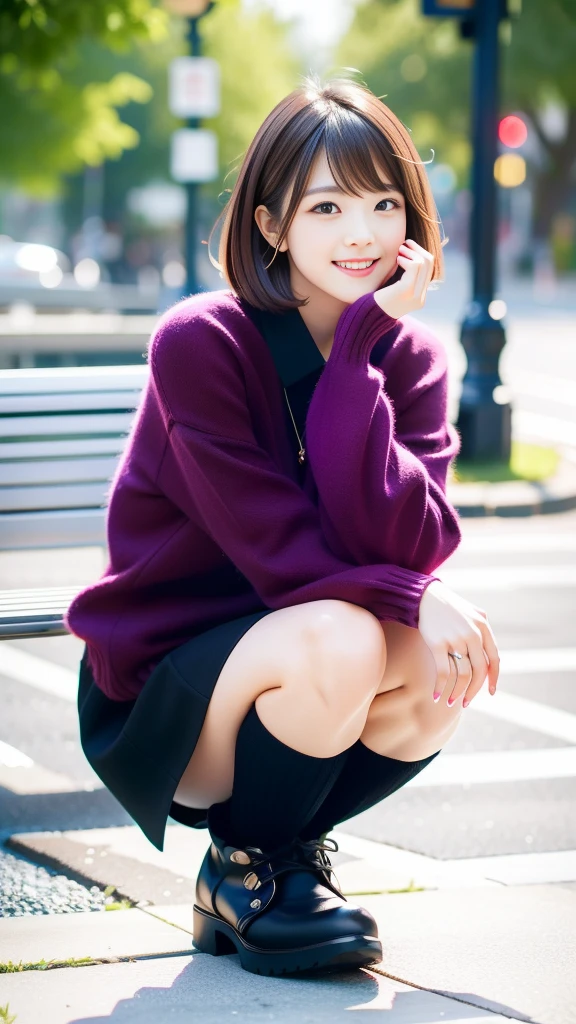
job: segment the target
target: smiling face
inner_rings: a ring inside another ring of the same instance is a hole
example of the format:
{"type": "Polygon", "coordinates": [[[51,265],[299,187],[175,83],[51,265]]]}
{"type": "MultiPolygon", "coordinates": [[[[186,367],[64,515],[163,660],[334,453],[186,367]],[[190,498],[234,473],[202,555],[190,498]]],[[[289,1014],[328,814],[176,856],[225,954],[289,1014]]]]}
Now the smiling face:
{"type": "MultiPolygon", "coordinates": [[[[360,195],[350,195],[338,187],[331,172],[325,152],[321,151],[315,160],[307,187],[285,238],[278,249],[288,253],[291,286],[295,296],[330,305],[331,298],[340,306],[350,304],[363,295],[382,286],[399,269],[396,259],[399,247],[406,237],[406,205],[401,192],[382,175],[382,187],[378,192],[361,191],[360,195]]],[[[263,211],[257,220],[262,231],[275,244],[271,223],[263,211]]]]}

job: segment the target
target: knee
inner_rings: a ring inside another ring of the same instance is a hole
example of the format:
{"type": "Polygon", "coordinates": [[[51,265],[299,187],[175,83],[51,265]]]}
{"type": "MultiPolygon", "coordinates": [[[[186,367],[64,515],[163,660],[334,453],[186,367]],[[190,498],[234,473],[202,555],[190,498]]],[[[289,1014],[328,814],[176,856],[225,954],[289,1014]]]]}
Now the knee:
{"type": "Polygon", "coordinates": [[[348,714],[370,704],[379,686],[386,665],[386,644],[384,632],[380,623],[371,613],[362,607],[338,600],[314,602],[315,607],[305,625],[303,638],[311,671],[311,677],[317,690],[327,706],[348,714]]]}

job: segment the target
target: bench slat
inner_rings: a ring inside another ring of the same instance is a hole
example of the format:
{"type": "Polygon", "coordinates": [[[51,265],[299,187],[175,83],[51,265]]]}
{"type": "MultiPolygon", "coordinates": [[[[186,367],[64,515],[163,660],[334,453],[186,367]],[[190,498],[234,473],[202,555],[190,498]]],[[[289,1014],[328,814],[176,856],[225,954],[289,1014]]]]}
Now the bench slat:
{"type": "Polygon", "coordinates": [[[149,365],[121,365],[115,366],[46,368],[30,368],[11,370],[0,370],[0,393],[6,395],[45,393],[51,393],[55,388],[62,392],[70,391],[75,392],[81,391],[88,392],[95,390],[120,390],[143,387],[149,375],[149,365]]]}
{"type": "Polygon", "coordinates": [[[96,483],[68,484],[57,485],[53,484],[47,487],[24,487],[4,488],[0,489],[0,512],[11,512],[56,509],[91,508],[106,504],[107,500],[108,481],[101,481],[96,483]]]}
{"type": "Polygon", "coordinates": [[[48,615],[48,616],[31,620],[11,620],[5,621],[0,618],[0,639],[5,641],[28,638],[37,638],[53,636],[69,635],[69,631],[65,628],[61,615],[48,615]]]}
{"type": "Polygon", "coordinates": [[[127,414],[113,413],[92,414],[87,415],[39,416],[6,418],[0,422],[0,435],[7,437],[23,437],[62,435],[128,432],[134,417],[132,413],[127,414]]]}
{"type": "Polygon", "coordinates": [[[64,510],[39,512],[7,513],[0,515],[0,550],[30,550],[52,548],[73,547],[106,546],[107,542],[105,521],[106,510],[102,508],[64,510]]]}
{"type": "MultiPolygon", "coordinates": [[[[3,464],[1,470],[1,476],[2,486],[53,484],[59,484],[70,482],[107,481],[113,476],[118,459],[109,458],[58,459],[35,461],[15,461],[3,464]]],[[[0,508],[3,503],[0,497],[0,508]]]]}
{"type": "Polygon", "coordinates": [[[65,635],[69,633],[63,623],[63,615],[76,595],[82,587],[64,587],[40,588],[36,590],[24,589],[17,589],[0,592],[0,639],[6,640],[30,637],[65,635]]]}
{"type": "Polygon", "coordinates": [[[135,410],[140,399],[141,390],[134,390],[112,391],[75,392],[63,393],[58,391],[48,394],[19,395],[10,397],[0,395],[0,415],[30,414],[48,412],[56,412],[63,413],[68,411],[101,410],[111,411],[116,410],[135,410]]]}
{"type": "Polygon", "coordinates": [[[122,452],[127,439],[123,436],[116,437],[90,438],[74,440],[53,440],[47,441],[41,440],[25,442],[10,442],[0,443],[0,465],[8,465],[8,460],[27,459],[43,459],[60,456],[116,454],[122,452]]]}
{"type": "Polygon", "coordinates": [[[32,612],[45,611],[52,613],[65,610],[82,588],[56,588],[52,591],[39,588],[35,596],[30,595],[24,596],[18,591],[0,591],[0,611],[4,616],[9,608],[10,613],[16,615],[23,613],[30,616],[32,612]]]}

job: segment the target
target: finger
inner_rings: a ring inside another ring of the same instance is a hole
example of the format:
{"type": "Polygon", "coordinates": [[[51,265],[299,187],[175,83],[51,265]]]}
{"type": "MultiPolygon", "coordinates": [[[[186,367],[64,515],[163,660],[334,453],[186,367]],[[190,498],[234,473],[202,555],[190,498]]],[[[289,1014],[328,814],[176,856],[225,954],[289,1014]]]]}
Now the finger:
{"type": "Polygon", "coordinates": [[[431,253],[420,245],[413,239],[407,237],[403,244],[417,251],[422,255],[432,260],[432,262],[434,258],[431,253]]]}
{"type": "MultiPolygon", "coordinates": [[[[464,694],[463,699],[463,707],[467,707],[481,689],[484,681],[484,679],[481,681],[470,685],[464,694]]],[[[485,672],[487,672],[489,667],[489,661],[485,651],[483,653],[486,666],[485,672]]]]}
{"type": "Polygon", "coordinates": [[[400,247],[398,259],[405,268],[405,284],[410,290],[411,295],[415,297],[420,297],[422,290],[422,283],[425,279],[426,271],[426,265],[422,257],[408,250],[403,252],[400,247]]]}
{"type": "Polygon", "coordinates": [[[484,652],[483,639],[481,632],[475,629],[474,634],[468,641],[468,655],[472,668],[472,674],[470,682],[470,688],[479,690],[482,686],[486,677],[488,665],[486,656],[484,652]]]}
{"type": "Polygon", "coordinates": [[[404,244],[413,251],[419,253],[424,262],[423,264],[425,271],[417,284],[422,287],[418,297],[423,305],[426,299],[426,293],[430,284],[434,270],[435,261],[433,255],[417,243],[412,239],[406,239],[404,244]]]}
{"type": "Polygon", "coordinates": [[[433,698],[434,702],[438,703],[446,689],[451,685],[452,660],[447,655],[446,648],[438,648],[434,655],[436,664],[436,681],[433,694],[433,698]]]}
{"type": "Polygon", "coordinates": [[[468,655],[463,655],[462,661],[458,661],[458,677],[450,694],[449,693],[446,703],[449,708],[466,692],[470,684],[472,676],[472,666],[468,655]]]}
{"type": "Polygon", "coordinates": [[[482,633],[484,647],[489,663],[488,671],[489,689],[492,695],[495,693],[499,677],[500,659],[494,635],[489,623],[481,623],[479,627],[482,633]]]}

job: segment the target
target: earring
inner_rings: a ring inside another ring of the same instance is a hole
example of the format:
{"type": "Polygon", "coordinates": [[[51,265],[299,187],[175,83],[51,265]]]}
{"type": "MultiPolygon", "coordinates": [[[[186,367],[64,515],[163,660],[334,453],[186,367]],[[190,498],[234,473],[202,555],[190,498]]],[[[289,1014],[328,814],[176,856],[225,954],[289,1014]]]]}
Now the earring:
{"type": "Polygon", "coordinates": [[[278,243],[274,251],[274,255],[273,255],[272,259],[268,265],[265,265],[264,269],[268,270],[274,261],[278,253],[279,249],[279,244],[281,243],[278,243]]]}

